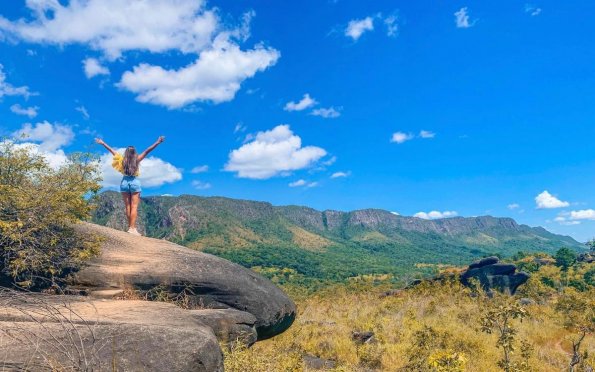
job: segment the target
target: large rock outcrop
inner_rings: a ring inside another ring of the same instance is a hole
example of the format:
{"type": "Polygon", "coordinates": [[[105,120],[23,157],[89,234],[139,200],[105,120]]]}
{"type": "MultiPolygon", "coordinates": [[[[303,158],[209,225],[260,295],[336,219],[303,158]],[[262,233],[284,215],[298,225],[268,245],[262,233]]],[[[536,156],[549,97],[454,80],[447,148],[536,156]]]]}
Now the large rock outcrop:
{"type": "Polygon", "coordinates": [[[209,324],[210,314],[201,315],[201,310],[184,310],[172,304],[144,301],[95,300],[79,296],[55,296],[51,295],[14,293],[0,298],[0,359],[4,370],[50,371],[57,370],[108,370],[131,371],[196,371],[207,372],[223,370],[223,357],[215,334],[209,324]]]}
{"type": "Polygon", "coordinates": [[[494,256],[477,261],[471,264],[460,276],[461,283],[467,286],[471,286],[471,279],[478,280],[482,288],[486,291],[490,291],[494,289],[507,293],[514,294],[519,286],[526,282],[529,278],[528,274],[524,272],[516,272],[516,266],[512,264],[499,263],[499,258],[494,256]]]}
{"type": "Polygon", "coordinates": [[[283,291],[268,280],[250,270],[221,258],[179,246],[164,240],[133,236],[127,233],[92,224],[82,223],[75,227],[81,232],[99,235],[103,240],[100,256],[93,259],[80,271],[72,275],[71,282],[73,286],[89,289],[124,288],[128,287],[147,289],[162,285],[173,291],[185,289],[189,289],[199,302],[210,308],[233,309],[252,314],[256,320],[255,326],[259,340],[269,338],[286,330],[293,322],[296,312],[295,304],[283,291]]]}

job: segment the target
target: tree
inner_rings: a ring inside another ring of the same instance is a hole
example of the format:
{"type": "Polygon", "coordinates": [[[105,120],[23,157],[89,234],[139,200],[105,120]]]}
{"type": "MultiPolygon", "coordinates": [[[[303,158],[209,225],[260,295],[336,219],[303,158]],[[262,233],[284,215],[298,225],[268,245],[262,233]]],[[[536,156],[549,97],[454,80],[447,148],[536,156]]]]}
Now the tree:
{"type": "Polygon", "coordinates": [[[493,299],[486,299],[488,307],[480,319],[480,331],[490,334],[495,333],[498,337],[496,346],[502,349],[503,353],[502,359],[498,362],[498,366],[502,368],[505,372],[510,372],[528,369],[527,361],[530,346],[523,341],[521,351],[522,361],[513,361],[512,356],[515,348],[517,330],[514,325],[514,320],[518,319],[521,320],[529,315],[527,311],[515,298],[500,294],[496,294],[493,299]]]}
{"type": "Polygon", "coordinates": [[[89,216],[92,207],[89,202],[89,196],[100,190],[97,162],[89,156],[81,154],[73,154],[64,165],[56,169],[49,166],[45,158],[31,148],[5,140],[0,140],[0,276],[10,280],[24,287],[46,286],[56,284],[59,278],[78,267],[82,262],[97,253],[98,247],[96,239],[88,236],[79,236],[72,227],[74,223],[89,216]]]}
{"type": "Polygon", "coordinates": [[[567,271],[576,261],[577,256],[575,252],[568,248],[564,247],[559,249],[556,253],[554,257],[556,261],[556,265],[560,267],[563,271],[567,271]]]}
{"type": "Polygon", "coordinates": [[[564,327],[569,330],[577,333],[577,336],[571,340],[573,352],[569,364],[570,372],[574,371],[576,366],[584,362],[585,357],[580,350],[582,343],[587,335],[595,331],[595,299],[593,295],[595,294],[593,290],[589,293],[581,293],[569,287],[558,300],[555,307],[556,311],[561,314],[564,322],[564,327]]]}
{"type": "Polygon", "coordinates": [[[594,254],[595,254],[595,238],[592,239],[585,244],[589,247],[591,253],[594,254]]]}

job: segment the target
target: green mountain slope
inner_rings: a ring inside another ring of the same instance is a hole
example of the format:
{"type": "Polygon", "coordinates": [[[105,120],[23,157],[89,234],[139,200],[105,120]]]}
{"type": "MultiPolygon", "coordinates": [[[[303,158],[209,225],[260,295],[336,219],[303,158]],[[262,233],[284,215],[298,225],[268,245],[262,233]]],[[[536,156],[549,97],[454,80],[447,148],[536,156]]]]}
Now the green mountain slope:
{"type": "MultiPolygon", "coordinates": [[[[139,210],[139,230],[148,236],[165,239],[224,257],[248,267],[288,268],[284,275],[305,279],[343,280],[349,277],[366,274],[392,274],[397,275],[428,272],[433,264],[464,264],[475,258],[491,254],[510,255],[520,250],[530,252],[534,251],[553,252],[563,246],[579,249],[584,247],[570,237],[553,234],[540,227],[535,228],[518,224],[512,219],[487,216],[470,218],[459,217],[437,220],[427,220],[396,215],[384,210],[370,209],[349,212],[331,211],[318,211],[308,207],[294,206],[277,207],[265,202],[239,200],[220,197],[203,197],[184,195],[178,197],[158,196],[143,198],[139,210]]],[[[106,192],[99,195],[93,222],[124,230],[125,221],[120,193],[106,192]]]]}

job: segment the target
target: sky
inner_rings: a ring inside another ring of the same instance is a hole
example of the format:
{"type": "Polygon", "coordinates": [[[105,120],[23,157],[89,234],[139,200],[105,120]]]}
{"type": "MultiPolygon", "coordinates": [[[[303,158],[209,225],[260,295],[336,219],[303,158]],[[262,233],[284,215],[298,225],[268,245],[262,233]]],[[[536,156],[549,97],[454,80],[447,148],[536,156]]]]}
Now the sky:
{"type": "Polygon", "coordinates": [[[115,149],[133,145],[141,151],[163,134],[167,139],[141,164],[142,195],[191,194],[267,201],[277,205],[306,205],[320,210],[378,208],[426,219],[486,215],[506,217],[584,241],[595,236],[595,3],[588,1],[404,1],[306,0],[298,2],[275,1],[127,0],[16,0],[0,4],[0,136],[14,138],[46,156],[51,166],[60,166],[67,154],[80,150],[100,154],[105,189],[116,189],[120,176],[110,168],[110,157],[93,139],[100,136],[115,149]]]}

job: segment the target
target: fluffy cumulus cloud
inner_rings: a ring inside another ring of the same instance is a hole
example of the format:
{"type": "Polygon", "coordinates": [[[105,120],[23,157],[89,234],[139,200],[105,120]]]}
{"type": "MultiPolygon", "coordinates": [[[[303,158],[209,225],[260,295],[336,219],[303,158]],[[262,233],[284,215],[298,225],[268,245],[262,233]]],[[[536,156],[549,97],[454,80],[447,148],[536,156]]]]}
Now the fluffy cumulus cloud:
{"type": "Polygon", "coordinates": [[[411,140],[416,137],[412,134],[398,131],[398,132],[393,133],[392,137],[391,138],[391,142],[399,144],[401,144],[407,141],[411,140]]]}
{"type": "Polygon", "coordinates": [[[582,221],[586,220],[595,221],[595,209],[585,209],[583,210],[578,210],[567,212],[563,212],[558,215],[554,220],[562,225],[567,225],[567,226],[580,224],[582,221]]]}
{"type": "Polygon", "coordinates": [[[109,69],[101,64],[96,58],[88,58],[83,61],[83,69],[86,76],[89,79],[99,75],[109,75],[109,69]]]}
{"type": "Polygon", "coordinates": [[[545,209],[562,208],[570,206],[569,202],[560,200],[555,196],[551,194],[546,190],[535,197],[536,207],[539,209],[545,209]]]}
{"type": "Polygon", "coordinates": [[[307,92],[302,98],[301,100],[297,102],[291,101],[287,103],[284,107],[285,112],[286,111],[301,111],[309,108],[312,107],[317,104],[317,101],[311,97],[307,92]]]}
{"type": "MultiPolygon", "coordinates": [[[[0,64],[0,99],[4,96],[22,96],[27,99],[31,96],[37,94],[32,92],[31,92],[27,86],[16,87],[6,81],[6,75],[4,71],[4,68],[2,64],[0,64]]],[[[0,17],[0,26],[2,21],[0,17]]]]}
{"type": "Polygon", "coordinates": [[[345,30],[345,36],[350,37],[356,42],[366,31],[370,31],[374,30],[373,17],[365,17],[367,18],[356,20],[351,20],[348,24],[345,30]]]}
{"type": "Polygon", "coordinates": [[[18,140],[29,142],[39,142],[39,150],[51,152],[70,144],[74,138],[74,133],[71,127],[69,126],[58,123],[53,124],[46,121],[33,124],[28,123],[23,125],[21,129],[13,133],[13,136],[18,140]]]}
{"type": "Polygon", "coordinates": [[[470,17],[469,12],[467,7],[463,7],[454,13],[455,19],[455,23],[457,28],[468,28],[472,27],[475,23],[475,20],[471,20],[470,17]]]}
{"type": "Polygon", "coordinates": [[[10,107],[10,109],[14,114],[26,116],[32,118],[36,117],[38,113],[39,107],[35,106],[29,107],[23,107],[19,104],[15,104],[10,107]]]}
{"type": "MultiPolygon", "coordinates": [[[[135,94],[137,101],[165,106],[171,109],[180,108],[195,102],[207,101],[218,103],[233,99],[243,81],[275,64],[281,54],[277,50],[258,44],[250,50],[242,50],[238,44],[249,38],[249,24],[254,12],[247,12],[238,26],[229,28],[221,22],[215,9],[208,8],[205,0],[72,0],[66,3],[55,0],[29,0],[25,5],[32,11],[30,19],[9,20],[0,16],[0,36],[35,43],[60,45],[81,44],[99,52],[106,61],[114,61],[128,51],[143,51],[153,53],[177,52],[197,57],[195,61],[185,66],[165,68],[161,66],[142,63],[123,74],[118,86],[135,94]]],[[[91,58],[84,61],[84,69],[87,77],[108,73],[107,67],[100,64],[97,59],[91,58]]]]}
{"type": "Polygon", "coordinates": [[[180,108],[194,102],[201,101],[210,101],[214,103],[219,103],[232,100],[240,88],[242,81],[275,64],[280,55],[278,51],[258,45],[252,50],[242,51],[239,46],[226,40],[220,40],[215,42],[212,49],[201,52],[198,59],[188,66],[178,69],[165,69],[160,66],[141,64],[124,73],[118,87],[137,94],[136,101],[166,106],[171,109],[180,108]]]}
{"type": "Polygon", "coordinates": [[[453,217],[457,216],[459,214],[455,211],[442,211],[444,212],[436,211],[432,211],[430,212],[419,212],[415,214],[414,213],[414,217],[430,220],[433,219],[439,219],[453,217]]]}
{"type": "MultiPolygon", "coordinates": [[[[144,159],[140,166],[140,174],[139,178],[143,188],[159,187],[167,183],[173,183],[182,180],[182,173],[180,169],[169,163],[157,157],[151,156],[144,159]]],[[[103,179],[102,185],[107,188],[118,188],[123,176],[112,167],[112,155],[108,153],[100,156],[100,169],[103,179]]],[[[126,149],[123,148],[116,150],[123,154],[126,149]]]]}
{"type": "Polygon", "coordinates": [[[14,146],[17,148],[26,149],[34,154],[43,156],[48,164],[51,168],[56,169],[67,163],[68,157],[62,149],[48,150],[37,143],[27,142],[18,143],[14,146]]]}
{"type": "Polygon", "coordinates": [[[257,133],[254,139],[235,150],[231,151],[228,161],[225,167],[226,171],[236,172],[238,177],[256,179],[267,179],[279,175],[286,175],[294,171],[310,167],[327,154],[324,149],[314,146],[307,146],[303,147],[301,138],[293,133],[288,125],[280,125],[270,130],[257,133]]]}

